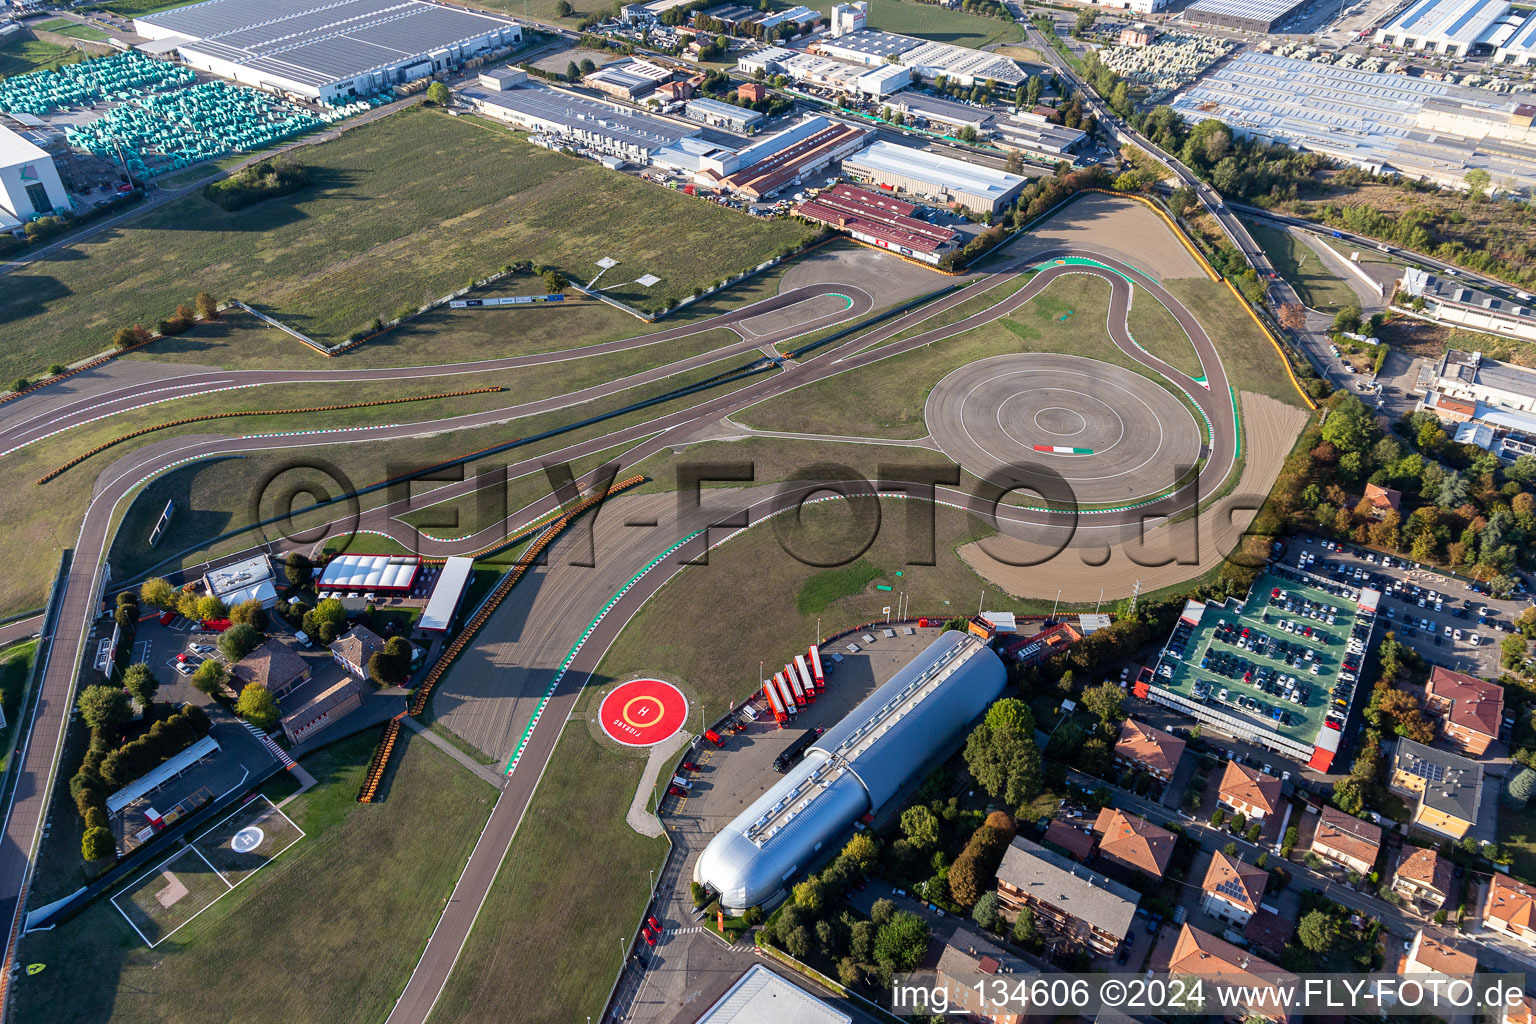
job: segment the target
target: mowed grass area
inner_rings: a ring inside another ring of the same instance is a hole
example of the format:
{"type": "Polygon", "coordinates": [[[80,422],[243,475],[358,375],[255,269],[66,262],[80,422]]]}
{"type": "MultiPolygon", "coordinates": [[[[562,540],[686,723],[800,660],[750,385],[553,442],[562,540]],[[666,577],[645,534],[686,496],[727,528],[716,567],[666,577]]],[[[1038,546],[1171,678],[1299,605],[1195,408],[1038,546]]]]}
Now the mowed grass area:
{"type": "Polygon", "coordinates": [[[1027,284],[1033,277],[1033,273],[1024,273],[991,287],[948,310],[936,314],[914,326],[900,332],[880,345],[902,340],[945,326],[953,324],[989,309],[1013,295],[1027,284]]]}
{"type": "Polygon", "coordinates": [[[194,192],[0,278],[0,378],[30,373],[51,362],[67,362],[106,347],[114,330],[126,323],[158,321],[199,290],[252,302],[321,341],[334,342],[409,307],[429,301],[520,257],[562,268],[574,278],[590,278],[605,255],[622,261],[606,278],[618,284],[651,272],[662,280],[648,291],[636,284],[609,290],[622,300],[657,309],[814,237],[810,229],[790,221],[763,221],[538,147],[497,126],[417,107],[378,120],[302,152],[316,184],[294,193],[230,214],[194,192]]]}
{"type": "Polygon", "coordinates": [[[371,1024],[383,1020],[416,962],[493,803],[496,791],[431,745],[404,732],[380,802],[361,806],[354,799],[378,732],[372,729],[303,760],[319,784],[283,808],[308,835],[154,950],[147,949],[107,900],[53,931],[32,933],[22,941],[21,956],[49,967],[35,976],[21,976],[13,986],[18,1021],[40,1024],[98,1024],[108,1021],[155,1021],[159,1024],[199,1024],[219,1020],[256,1024],[324,1021],[328,1024],[371,1024]]]}
{"type": "Polygon", "coordinates": [[[645,758],[625,755],[596,741],[579,715],[567,725],[431,1018],[433,1024],[511,1020],[524,1024],[553,1024],[599,1017],[621,961],[620,939],[630,940],[647,900],[648,872],[663,864],[666,840],[641,836],[630,828],[624,816],[644,770],[645,758]]]}
{"type": "Polygon", "coordinates": [[[946,374],[963,365],[990,356],[1019,352],[1071,353],[1140,371],[1139,365],[1119,351],[1105,332],[1111,287],[1107,281],[1088,275],[1070,275],[1053,282],[1045,291],[1009,315],[922,348],[792,390],[732,416],[738,423],[759,429],[901,439],[921,438],[929,433],[923,410],[929,392],[946,374]]]}
{"type": "Polygon", "coordinates": [[[1320,257],[1303,241],[1285,229],[1252,221],[1244,221],[1245,225],[1263,249],[1278,273],[1292,284],[1304,304],[1322,312],[1333,313],[1342,308],[1359,305],[1358,297],[1346,282],[1324,266],[1320,257]]]}
{"type": "Polygon", "coordinates": [[[1204,372],[1192,341],[1170,311],[1148,292],[1137,288],[1133,293],[1132,304],[1127,316],[1127,324],[1133,338],[1151,354],[1191,377],[1198,377],[1204,372]]]}
{"type": "Polygon", "coordinates": [[[1299,408],[1306,408],[1306,404],[1290,380],[1284,360],[1266,334],[1234,296],[1226,283],[1202,278],[1171,278],[1161,283],[1192,313],[1214,343],[1231,384],[1239,390],[1264,394],[1299,408]]]}
{"type": "MultiPolygon", "coordinates": [[[[216,323],[200,323],[184,334],[158,340],[124,359],[218,366],[227,369],[348,369],[442,364],[561,351],[676,329],[776,295],[783,274],[798,261],[788,261],[692,304],[652,325],[603,302],[586,300],[573,290],[562,303],[524,307],[468,309],[438,308],[375,337],[338,357],[326,357],[290,336],[243,313],[228,312],[216,323]]],[[[526,274],[516,274],[470,293],[471,297],[545,293],[541,278],[526,274]]]]}
{"type": "Polygon", "coordinates": [[[31,27],[37,30],[51,32],[58,35],[89,41],[104,41],[109,38],[108,34],[95,26],[82,24],[63,18],[57,18],[41,23],[35,23],[31,27]]]}
{"type": "MultiPolygon", "coordinates": [[[[975,48],[980,48],[995,43],[1014,43],[1023,39],[1022,27],[1011,20],[983,17],[931,4],[921,4],[907,0],[880,0],[870,6],[868,28],[890,32],[912,35],[939,42],[975,48]]],[[[832,5],[831,0],[809,5],[827,15],[832,5]]]]}
{"type": "Polygon", "coordinates": [[[79,50],[35,39],[16,39],[0,47],[0,79],[55,68],[80,61],[84,56],[79,50]]]}
{"type": "Polygon", "coordinates": [[[7,726],[0,730],[0,773],[10,765],[8,751],[12,735],[20,718],[20,707],[26,682],[36,657],[37,641],[28,641],[0,651],[0,701],[3,705],[7,726]]]}

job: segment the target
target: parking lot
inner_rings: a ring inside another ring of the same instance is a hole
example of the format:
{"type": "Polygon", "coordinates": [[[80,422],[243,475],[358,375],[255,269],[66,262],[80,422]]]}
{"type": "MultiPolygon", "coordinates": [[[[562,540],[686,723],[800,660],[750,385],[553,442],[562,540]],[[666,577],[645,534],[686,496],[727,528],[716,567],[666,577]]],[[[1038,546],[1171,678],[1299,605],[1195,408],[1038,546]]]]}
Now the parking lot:
{"type": "Polygon", "coordinates": [[[1383,593],[1378,627],[1395,635],[1430,662],[1481,677],[1498,678],[1501,640],[1513,629],[1513,619],[1529,602],[1525,598],[1501,600],[1473,591],[1468,584],[1394,556],[1308,536],[1294,538],[1281,561],[1294,566],[1306,561],[1306,571],[1354,586],[1370,586],[1383,593]]]}

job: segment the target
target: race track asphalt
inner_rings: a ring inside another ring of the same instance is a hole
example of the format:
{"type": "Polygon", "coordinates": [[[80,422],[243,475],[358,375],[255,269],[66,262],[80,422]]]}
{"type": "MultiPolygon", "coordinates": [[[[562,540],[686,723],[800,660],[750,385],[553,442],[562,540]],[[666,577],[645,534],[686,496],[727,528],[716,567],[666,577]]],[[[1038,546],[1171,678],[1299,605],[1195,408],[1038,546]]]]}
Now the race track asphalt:
{"type": "MultiPolygon", "coordinates": [[[[977,327],[1021,307],[1065,273],[1093,273],[1111,282],[1109,335],[1121,352],[1185,390],[1212,426],[1212,440],[1202,472],[1178,490],[1138,508],[1096,512],[1082,517],[1004,506],[995,510],[1000,526],[1060,532],[1128,530],[1150,515],[1169,515],[1192,506],[1218,486],[1235,466],[1235,427],[1225,374],[1214,346],[1197,321],[1160,284],[1103,254],[1078,247],[1028,256],[1028,266],[1044,264],[1025,287],[990,308],[950,325],[871,349],[867,348],[985,291],[1020,269],[1022,260],[1003,267],[866,335],[788,363],[727,396],[701,392],[699,404],[509,468],[517,476],[556,456],[571,458],[634,442],[618,462],[625,467],[676,444],[709,423],[756,402],[838,373],[852,372],[977,327]],[[1138,348],[1124,325],[1133,283],[1161,300],[1188,333],[1209,376],[1208,388],[1138,348]],[[1070,256],[1098,260],[1103,268],[1052,262],[1070,256]]],[[[260,438],[188,438],[131,453],[104,470],[81,523],[47,669],[44,673],[24,752],[18,755],[19,779],[0,836],[0,903],[18,924],[79,663],[95,612],[100,566],[111,539],[114,514],[138,485],[176,463],[238,453],[343,442],[374,443],[508,418],[571,404],[573,396],[558,397],[445,421],[359,428],[314,437],[260,438]]],[[[529,739],[522,761],[512,773],[448,905],[390,1020],[396,1024],[423,1022],[441,990],[520,822],[575,698],[626,620],[713,535],[698,536],[647,574],[615,604],[578,653],[529,739]]],[[[160,383],[178,394],[195,394],[236,381],[259,383],[345,380],[416,379],[575,357],[569,352],[447,366],[332,372],[236,371],[179,375],[160,383]]],[[[88,419],[142,405],[146,396],[109,390],[31,411],[26,399],[0,407],[0,451],[88,419]]],[[[804,287],[704,322],[610,344],[613,351],[722,327],[822,294],[836,291],[854,297],[855,309],[818,318],[836,321],[867,312],[868,294],[852,282],[804,287]]],[[[364,514],[362,524],[434,556],[477,550],[483,536],[433,542],[395,518],[400,505],[386,505],[364,514]]],[[[799,501],[804,492],[782,487],[751,505],[752,521],[799,501]]],[[[987,497],[940,487],[937,498],[986,517],[995,511],[987,497]]],[[[640,533],[625,560],[641,564],[670,546],[650,532],[640,533]]],[[[527,521],[558,504],[552,494],[514,513],[513,520],[527,521]]],[[[432,491],[435,501],[472,492],[479,482],[471,479],[432,491]]],[[[782,333],[799,334],[816,326],[802,324],[743,342],[749,347],[774,344],[782,333]]],[[[617,393],[625,384],[618,382],[581,392],[589,398],[617,393]]],[[[646,372],[665,375],[682,371],[674,364],[646,372]]],[[[482,531],[492,539],[504,529],[498,524],[482,531]]],[[[14,927],[6,962],[14,953],[14,927]]],[[[580,482],[590,488],[595,473],[580,482]]]]}

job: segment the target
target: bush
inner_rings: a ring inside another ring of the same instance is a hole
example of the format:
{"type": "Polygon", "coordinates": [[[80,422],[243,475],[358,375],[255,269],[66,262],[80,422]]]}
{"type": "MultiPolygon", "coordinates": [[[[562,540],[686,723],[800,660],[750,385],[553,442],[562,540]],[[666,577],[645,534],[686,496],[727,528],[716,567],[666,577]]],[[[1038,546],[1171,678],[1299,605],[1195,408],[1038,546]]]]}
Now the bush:
{"type": "Polygon", "coordinates": [[[86,830],[82,839],[82,855],[86,861],[92,862],[101,861],[116,856],[115,840],[111,831],[107,828],[98,826],[86,830]]]}
{"type": "Polygon", "coordinates": [[[235,710],[238,715],[263,731],[269,731],[277,725],[280,715],[277,703],[267,688],[257,683],[250,683],[243,688],[237,702],[235,710]]]}
{"type": "Polygon", "coordinates": [[[262,643],[262,634],[253,627],[244,623],[233,624],[221,634],[217,643],[218,649],[231,664],[240,660],[262,643]]]}
{"type": "Polygon", "coordinates": [[[215,299],[208,292],[199,292],[194,300],[198,316],[205,320],[211,321],[218,319],[218,305],[215,299]]]}
{"type": "Polygon", "coordinates": [[[210,184],[203,189],[204,197],[229,212],[241,210],[264,200],[292,193],[307,187],[311,182],[311,175],[303,165],[292,161],[264,160],[243,169],[224,179],[210,184]]]}

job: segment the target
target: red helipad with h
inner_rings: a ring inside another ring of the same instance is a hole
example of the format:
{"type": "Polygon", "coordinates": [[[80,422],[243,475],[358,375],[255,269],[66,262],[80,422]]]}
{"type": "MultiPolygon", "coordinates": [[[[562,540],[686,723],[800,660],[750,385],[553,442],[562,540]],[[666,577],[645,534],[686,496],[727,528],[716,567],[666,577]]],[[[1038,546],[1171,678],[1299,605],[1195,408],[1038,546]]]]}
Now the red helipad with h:
{"type": "Polygon", "coordinates": [[[620,744],[636,747],[656,745],[682,729],[686,721],[688,708],[686,698],[676,686],[662,680],[643,678],[621,683],[605,697],[600,708],[600,725],[607,735],[620,744]]]}

